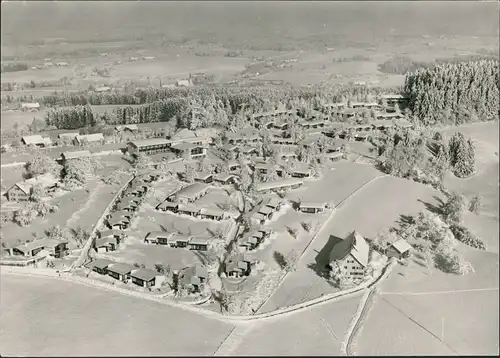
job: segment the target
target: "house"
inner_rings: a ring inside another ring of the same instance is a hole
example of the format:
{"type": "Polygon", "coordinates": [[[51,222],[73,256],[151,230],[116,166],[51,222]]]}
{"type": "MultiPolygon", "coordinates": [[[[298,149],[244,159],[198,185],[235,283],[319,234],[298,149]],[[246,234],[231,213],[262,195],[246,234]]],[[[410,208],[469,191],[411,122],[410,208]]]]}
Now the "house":
{"type": "Polygon", "coordinates": [[[113,238],[117,240],[118,244],[119,244],[121,240],[125,237],[124,233],[122,231],[114,230],[106,230],[99,232],[99,238],[113,238]]]}
{"type": "Polygon", "coordinates": [[[190,203],[186,204],[181,204],[183,203],[179,204],[177,212],[178,214],[182,214],[190,216],[195,217],[195,218],[199,216],[200,212],[201,209],[195,205],[190,203]]]}
{"type": "Polygon", "coordinates": [[[55,188],[57,186],[58,180],[55,176],[50,173],[45,173],[47,174],[40,175],[34,178],[31,178],[27,180],[15,183],[13,186],[6,191],[6,195],[9,201],[13,201],[20,202],[29,201],[31,196],[32,188],[37,185],[41,185],[45,189],[55,188]]]}
{"type": "Polygon", "coordinates": [[[195,181],[196,182],[208,184],[213,182],[213,178],[214,179],[212,174],[208,172],[197,172],[194,179],[195,181]]]}
{"type": "Polygon", "coordinates": [[[264,205],[257,210],[257,213],[263,215],[267,219],[271,219],[274,211],[271,207],[264,205]]]}
{"type": "Polygon", "coordinates": [[[107,230],[100,233],[98,238],[94,239],[94,249],[99,253],[113,251],[117,250],[119,244],[120,244],[122,237],[120,231],[112,230],[107,230]]]}
{"type": "Polygon", "coordinates": [[[326,153],[326,156],[330,161],[335,162],[341,160],[344,156],[344,154],[340,152],[329,152],[331,153],[326,153]]]}
{"type": "Polygon", "coordinates": [[[38,111],[40,108],[40,104],[37,102],[33,103],[22,103],[21,106],[22,111],[38,111]]]}
{"type": "Polygon", "coordinates": [[[102,93],[111,91],[111,88],[107,86],[99,86],[101,87],[97,87],[93,90],[97,93],[102,93]]]}
{"type": "Polygon", "coordinates": [[[56,66],[61,67],[67,67],[68,65],[68,63],[66,62],[58,62],[57,61],[56,66]]]}
{"type": "Polygon", "coordinates": [[[107,268],[114,263],[113,261],[106,259],[97,259],[85,265],[88,269],[101,275],[103,275],[107,274],[107,268]]]}
{"type": "Polygon", "coordinates": [[[102,133],[96,133],[92,134],[82,135],[77,135],[74,140],[74,144],[77,145],[84,145],[90,143],[95,143],[104,142],[104,137],[102,133]]]}
{"type": "Polygon", "coordinates": [[[221,173],[217,175],[214,178],[215,181],[223,185],[225,185],[234,184],[238,182],[238,178],[236,175],[227,173],[221,173]]]}
{"type": "Polygon", "coordinates": [[[129,275],[133,283],[141,287],[148,288],[155,287],[159,286],[161,277],[164,279],[164,276],[160,275],[155,271],[148,269],[144,268],[140,268],[131,271],[129,275]]]}
{"type": "Polygon", "coordinates": [[[208,276],[208,271],[204,266],[196,265],[197,266],[192,266],[183,270],[178,276],[178,280],[181,285],[186,288],[189,292],[194,293],[201,291],[201,285],[207,280],[208,276]]]}
{"type": "Polygon", "coordinates": [[[251,156],[252,154],[256,154],[258,153],[257,148],[248,146],[243,146],[239,148],[238,151],[240,153],[243,155],[247,156],[251,156]]]}
{"type": "Polygon", "coordinates": [[[188,245],[190,250],[207,251],[210,239],[209,238],[199,237],[193,237],[189,239],[188,245]]]}
{"type": "Polygon", "coordinates": [[[207,153],[205,148],[197,144],[184,142],[177,144],[171,146],[171,150],[178,156],[188,160],[197,159],[201,159],[206,157],[207,153]]]}
{"type": "MultiPolygon", "coordinates": [[[[208,192],[209,186],[205,184],[201,183],[194,183],[183,188],[169,197],[170,198],[177,198],[178,202],[183,204],[192,203],[202,197],[208,192]]],[[[172,201],[174,200],[169,200],[172,201]]]]}
{"type": "Polygon", "coordinates": [[[169,238],[169,242],[175,243],[175,247],[180,248],[185,248],[187,247],[190,240],[190,237],[179,233],[175,233],[169,238]]]}
{"type": "Polygon", "coordinates": [[[311,167],[307,164],[303,163],[300,163],[293,169],[291,177],[296,178],[309,178],[313,176],[313,171],[311,167]]]}
{"type": "Polygon", "coordinates": [[[105,221],[107,222],[107,226],[111,229],[118,230],[122,230],[127,228],[130,223],[129,219],[120,215],[113,215],[114,213],[105,221]]]}
{"type": "Polygon", "coordinates": [[[31,145],[39,147],[47,147],[51,145],[52,145],[52,143],[51,139],[47,137],[43,137],[40,135],[33,135],[29,136],[23,136],[21,139],[21,144],[30,146],[31,145]]]}
{"type": "Polygon", "coordinates": [[[255,231],[248,234],[244,236],[243,237],[239,245],[244,251],[251,251],[257,248],[264,240],[269,234],[267,231],[259,230],[261,231],[255,231]]]}
{"type": "Polygon", "coordinates": [[[80,134],[76,132],[72,133],[68,132],[69,133],[62,133],[58,135],[58,139],[65,142],[69,142],[74,143],[74,141],[77,135],[79,135],[80,134]]]}
{"type": "Polygon", "coordinates": [[[355,117],[356,113],[356,111],[355,110],[351,108],[348,108],[341,111],[343,112],[339,113],[341,114],[342,118],[347,119],[355,117]]]}
{"type": "Polygon", "coordinates": [[[149,232],[146,236],[144,240],[145,243],[163,245],[168,245],[170,244],[169,239],[171,238],[172,234],[164,231],[152,231],[154,232],[149,232]]]}
{"type": "Polygon", "coordinates": [[[292,159],[297,159],[298,155],[293,151],[281,151],[279,154],[279,159],[284,161],[288,161],[292,159]]]}
{"type": "Polygon", "coordinates": [[[330,267],[335,261],[344,269],[347,276],[348,277],[354,280],[363,279],[368,264],[369,256],[369,246],[365,239],[358,233],[354,230],[349,236],[339,243],[334,246],[329,256],[330,267]]]}
{"type": "Polygon", "coordinates": [[[178,203],[168,202],[170,201],[164,201],[156,207],[156,209],[164,211],[169,211],[175,213],[177,213],[178,209],[178,203]]]}
{"type": "Polygon", "coordinates": [[[247,276],[250,274],[251,268],[250,262],[245,259],[244,255],[240,254],[229,258],[225,265],[225,272],[228,277],[233,277],[238,278],[243,276],[247,276]]]}
{"type": "Polygon", "coordinates": [[[270,197],[265,204],[265,206],[269,207],[274,211],[279,211],[281,207],[281,199],[280,199],[277,197],[270,197]]]}
{"type": "Polygon", "coordinates": [[[402,238],[390,244],[388,248],[386,250],[386,255],[389,257],[397,257],[398,259],[407,258],[410,254],[412,247],[405,239],[402,238]]]}
{"type": "Polygon", "coordinates": [[[316,213],[320,213],[324,211],[326,207],[326,203],[324,202],[301,202],[299,206],[299,211],[303,212],[304,213],[311,213],[315,214],[316,213]]]}
{"type": "Polygon", "coordinates": [[[350,104],[352,109],[362,108],[366,108],[368,109],[380,107],[380,105],[376,102],[351,102],[350,104]]]}
{"type": "Polygon", "coordinates": [[[199,212],[201,218],[203,219],[207,219],[219,221],[223,219],[224,217],[224,211],[220,209],[216,208],[201,208],[199,212]]]}
{"type": "Polygon", "coordinates": [[[381,100],[385,100],[388,106],[393,106],[396,104],[400,104],[405,103],[408,99],[408,97],[404,95],[398,94],[387,94],[381,96],[381,100]]]}
{"type": "Polygon", "coordinates": [[[189,143],[204,147],[210,145],[213,141],[212,136],[216,136],[216,133],[207,129],[199,129],[195,131],[190,130],[185,128],[179,130],[171,136],[170,140],[171,140],[172,144],[189,143]]]}
{"type": "Polygon", "coordinates": [[[129,276],[131,272],[135,269],[134,266],[124,263],[114,263],[110,265],[106,268],[106,270],[108,275],[116,279],[121,281],[125,281],[129,279],[130,276],[129,276]]]}
{"type": "Polygon", "coordinates": [[[136,124],[129,124],[125,125],[119,125],[115,127],[116,130],[120,132],[122,131],[137,132],[139,128],[138,127],[136,124]]]}
{"type": "Polygon", "coordinates": [[[87,150],[80,150],[82,151],[77,151],[63,152],[61,155],[61,160],[63,165],[67,164],[70,161],[76,159],[87,158],[92,156],[91,152],[87,150]]]}
{"type": "Polygon", "coordinates": [[[189,80],[177,80],[176,82],[176,86],[179,87],[189,87],[191,84],[189,80]]]}
{"type": "Polygon", "coordinates": [[[257,192],[280,191],[280,190],[295,189],[303,185],[303,180],[296,178],[290,178],[288,179],[284,179],[273,181],[262,183],[258,183],[255,188],[257,192]]]}
{"type": "Polygon", "coordinates": [[[138,204],[134,202],[130,201],[121,201],[123,202],[119,202],[116,206],[116,210],[121,211],[132,212],[138,209],[138,204]]]}
{"type": "Polygon", "coordinates": [[[143,153],[148,155],[165,152],[170,151],[171,141],[165,138],[151,138],[148,139],[132,141],[127,144],[127,149],[128,153],[133,154],[143,153]]]}
{"type": "Polygon", "coordinates": [[[43,238],[22,244],[17,246],[12,249],[12,254],[16,256],[32,257],[42,253],[43,250],[45,254],[44,256],[51,256],[56,258],[60,258],[65,257],[68,253],[68,241],[64,241],[47,238],[43,238]]]}

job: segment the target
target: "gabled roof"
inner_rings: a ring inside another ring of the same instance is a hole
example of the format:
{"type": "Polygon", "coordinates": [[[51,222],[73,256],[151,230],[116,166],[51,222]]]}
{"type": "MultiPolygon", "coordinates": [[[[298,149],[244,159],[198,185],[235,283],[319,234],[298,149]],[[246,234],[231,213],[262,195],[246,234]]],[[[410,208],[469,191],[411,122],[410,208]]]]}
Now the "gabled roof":
{"type": "Polygon", "coordinates": [[[95,142],[99,141],[104,140],[104,137],[102,133],[96,133],[92,134],[82,135],[77,135],[75,138],[77,142],[81,143],[81,142],[86,140],[88,142],[95,142]]]}
{"type": "Polygon", "coordinates": [[[301,202],[299,207],[302,208],[325,208],[326,204],[325,202],[301,202]]]}
{"type": "Polygon", "coordinates": [[[126,125],[119,125],[115,127],[116,129],[120,131],[123,130],[137,131],[138,130],[138,126],[135,124],[130,124],[126,125]]]}
{"type": "Polygon", "coordinates": [[[104,237],[100,238],[96,238],[95,241],[95,247],[99,248],[102,247],[107,246],[110,244],[118,245],[117,244],[117,240],[113,237],[104,237]]]}
{"type": "Polygon", "coordinates": [[[184,128],[179,130],[171,136],[171,140],[180,140],[185,139],[192,138],[197,136],[196,133],[188,129],[184,128]]]}
{"type": "Polygon", "coordinates": [[[102,238],[117,236],[121,236],[122,232],[118,230],[106,230],[99,232],[99,237],[102,238]]]}
{"type": "Polygon", "coordinates": [[[140,268],[140,269],[133,270],[130,274],[131,278],[135,278],[148,282],[152,280],[157,276],[159,275],[157,272],[149,269],[144,268],[140,268]]]}
{"type": "Polygon", "coordinates": [[[109,272],[110,271],[123,275],[128,274],[133,270],[134,270],[134,266],[124,263],[114,263],[110,265],[107,268],[109,272]]]}
{"type": "Polygon", "coordinates": [[[183,211],[193,213],[199,213],[201,209],[197,206],[193,204],[179,204],[178,209],[179,211],[183,211]]]}
{"type": "Polygon", "coordinates": [[[19,245],[15,247],[18,250],[26,253],[27,252],[31,251],[38,248],[53,248],[60,244],[66,244],[69,242],[64,240],[59,240],[47,238],[43,238],[41,239],[35,240],[30,242],[19,245]]]}
{"type": "Polygon", "coordinates": [[[188,198],[192,198],[196,196],[200,193],[208,189],[209,187],[208,185],[201,183],[194,183],[190,185],[183,188],[176,193],[177,196],[187,197],[188,198]]]}
{"type": "Polygon", "coordinates": [[[208,245],[208,244],[210,240],[209,238],[201,237],[193,237],[189,240],[189,244],[202,245],[208,245]]]}
{"type": "Polygon", "coordinates": [[[224,215],[224,211],[220,209],[211,207],[213,208],[201,208],[200,210],[200,214],[203,215],[208,215],[216,217],[221,217],[224,215]]]}
{"type": "Polygon", "coordinates": [[[342,260],[350,254],[362,265],[366,267],[368,263],[369,251],[369,246],[365,239],[358,233],[354,231],[346,238],[333,247],[330,256],[330,262],[342,260]]]}
{"type": "Polygon", "coordinates": [[[22,140],[26,145],[35,144],[50,144],[51,142],[50,138],[46,137],[42,137],[41,135],[33,135],[29,136],[24,136],[23,135],[22,140]]]}
{"type": "Polygon", "coordinates": [[[174,233],[171,238],[173,240],[183,242],[189,242],[190,238],[189,236],[178,233],[174,233]]]}
{"type": "Polygon", "coordinates": [[[95,267],[102,270],[103,269],[105,269],[110,265],[114,263],[113,261],[106,259],[97,259],[85,265],[88,268],[92,270],[95,267]]]}
{"type": "Polygon", "coordinates": [[[183,143],[176,144],[171,146],[171,147],[173,150],[184,151],[191,149],[198,148],[199,146],[195,144],[186,142],[181,142],[183,143]]]}
{"type": "Polygon", "coordinates": [[[212,176],[213,176],[213,174],[209,172],[196,172],[195,175],[196,178],[201,180],[205,180],[212,176]]]}
{"type": "Polygon", "coordinates": [[[400,253],[403,253],[410,250],[412,247],[407,241],[402,238],[392,243],[391,246],[395,248],[394,249],[400,253]]]}
{"type": "Polygon", "coordinates": [[[60,139],[64,138],[75,139],[77,135],[79,135],[78,131],[73,133],[62,133],[58,135],[59,140],[60,139]]]}
{"type": "Polygon", "coordinates": [[[261,214],[268,215],[274,211],[271,207],[267,206],[262,206],[258,209],[258,213],[261,214]]]}
{"type": "Polygon", "coordinates": [[[145,239],[151,239],[164,238],[168,238],[173,235],[171,233],[163,231],[151,231],[153,232],[149,232],[146,236],[145,239]]]}

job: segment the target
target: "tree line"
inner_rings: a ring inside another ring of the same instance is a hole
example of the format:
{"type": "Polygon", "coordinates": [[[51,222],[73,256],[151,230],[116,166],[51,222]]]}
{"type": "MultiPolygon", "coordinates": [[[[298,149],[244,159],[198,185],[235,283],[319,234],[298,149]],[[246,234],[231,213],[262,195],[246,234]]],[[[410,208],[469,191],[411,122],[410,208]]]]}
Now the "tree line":
{"type": "Polygon", "coordinates": [[[463,124],[463,123],[498,119],[499,113],[499,60],[481,60],[479,61],[467,61],[456,63],[442,63],[430,68],[421,68],[407,75],[404,88],[409,98],[409,107],[416,118],[425,125],[432,125],[437,123],[450,124],[463,124]]]}

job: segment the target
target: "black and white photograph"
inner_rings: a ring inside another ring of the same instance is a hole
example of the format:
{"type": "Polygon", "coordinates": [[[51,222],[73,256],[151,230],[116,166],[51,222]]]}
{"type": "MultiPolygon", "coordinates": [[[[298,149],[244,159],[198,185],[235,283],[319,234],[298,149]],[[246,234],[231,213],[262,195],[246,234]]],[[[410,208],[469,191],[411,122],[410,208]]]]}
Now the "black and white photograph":
{"type": "Polygon", "coordinates": [[[1,46],[0,357],[257,356],[499,356],[499,156],[500,80],[499,64],[500,6],[499,1],[354,1],[151,1],[1,0],[1,46]]]}

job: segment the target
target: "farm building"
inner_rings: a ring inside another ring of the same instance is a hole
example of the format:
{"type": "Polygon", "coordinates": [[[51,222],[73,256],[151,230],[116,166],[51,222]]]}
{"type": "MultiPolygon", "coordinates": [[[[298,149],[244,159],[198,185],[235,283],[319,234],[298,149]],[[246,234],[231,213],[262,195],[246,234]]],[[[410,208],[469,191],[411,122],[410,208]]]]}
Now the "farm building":
{"type": "Polygon", "coordinates": [[[107,274],[107,268],[114,263],[113,261],[106,259],[97,259],[85,265],[85,267],[86,267],[92,271],[97,273],[103,275],[107,274]]]}
{"type": "Polygon", "coordinates": [[[64,241],[47,238],[41,239],[19,245],[15,247],[11,250],[11,254],[17,256],[32,257],[38,255],[49,256],[57,258],[65,257],[68,253],[68,241],[64,241]]]}
{"type": "Polygon", "coordinates": [[[170,150],[171,142],[170,140],[163,138],[153,138],[147,139],[142,140],[132,141],[127,144],[127,149],[130,154],[134,154],[143,153],[149,155],[159,153],[166,152],[170,150]]]}
{"type": "Polygon", "coordinates": [[[102,133],[96,133],[92,134],[82,135],[77,135],[74,140],[74,144],[77,145],[84,145],[90,143],[95,143],[104,142],[104,137],[102,133]]]}
{"type": "Polygon", "coordinates": [[[353,280],[363,279],[368,264],[369,254],[369,246],[365,239],[358,233],[354,230],[349,236],[339,243],[334,246],[329,256],[330,267],[336,261],[340,266],[344,268],[346,275],[353,280]]]}
{"type": "Polygon", "coordinates": [[[195,293],[201,291],[201,285],[207,280],[208,276],[208,271],[204,266],[196,265],[197,266],[192,266],[185,269],[181,271],[178,275],[178,280],[184,288],[185,287],[191,293],[195,293]]]}
{"type": "Polygon", "coordinates": [[[164,279],[164,276],[159,274],[155,271],[149,269],[142,268],[136,269],[131,271],[129,275],[131,279],[132,283],[133,283],[141,287],[147,288],[156,287],[160,286],[164,279]]]}
{"type": "Polygon", "coordinates": [[[389,257],[396,257],[399,259],[403,258],[407,258],[410,254],[412,247],[405,239],[402,238],[390,244],[386,251],[386,255],[389,257]]]}
{"type": "Polygon", "coordinates": [[[47,147],[51,145],[52,145],[52,143],[51,139],[47,137],[43,137],[40,135],[32,135],[30,136],[23,136],[21,139],[21,143],[24,145],[31,145],[39,147],[47,147]]]}
{"type": "Polygon", "coordinates": [[[313,213],[313,214],[322,212],[324,211],[326,207],[326,203],[322,202],[301,202],[299,206],[299,210],[304,213],[313,213]]]}
{"type": "Polygon", "coordinates": [[[134,270],[134,266],[124,263],[114,263],[110,265],[109,265],[106,270],[108,275],[118,280],[122,281],[126,281],[129,277],[130,273],[134,270]]]}
{"type": "Polygon", "coordinates": [[[295,189],[303,185],[303,181],[297,178],[291,178],[287,179],[283,179],[270,182],[256,184],[256,191],[261,192],[277,191],[289,189],[295,189]]]}
{"type": "Polygon", "coordinates": [[[45,189],[49,189],[53,188],[57,186],[58,180],[55,176],[49,173],[47,173],[30,179],[16,183],[10,188],[6,192],[7,197],[9,201],[13,201],[20,202],[27,201],[30,199],[32,188],[36,185],[41,185],[45,189]]]}
{"type": "Polygon", "coordinates": [[[24,111],[38,111],[40,108],[40,104],[37,102],[33,103],[22,103],[21,105],[21,109],[24,111]]]}
{"type": "Polygon", "coordinates": [[[194,183],[183,188],[177,192],[169,196],[169,201],[173,201],[176,197],[179,203],[192,203],[207,194],[209,187],[208,185],[200,183],[194,183]]]}
{"type": "Polygon", "coordinates": [[[63,152],[61,155],[62,164],[64,165],[65,164],[72,160],[76,159],[87,158],[92,156],[91,152],[87,150],[81,150],[83,151],[79,151],[63,152]]]}
{"type": "Polygon", "coordinates": [[[249,276],[251,269],[251,265],[249,261],[245,258],[243,254],[238,254],[240,255],[235,255],[229,258],[225,265],[225,274],[229,277],[233,277],[238,278],[244,276],[249,276]]]}
{"type": "Polygon", "coordinates": [[[207,153],[205,148],[199,145],[192,143],[185,142],[177,144],[171,146],[171,150],[178,156],[188,160],[197,159],[201,159],[206,157],[207,153]]]}

